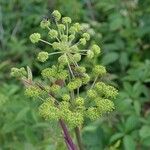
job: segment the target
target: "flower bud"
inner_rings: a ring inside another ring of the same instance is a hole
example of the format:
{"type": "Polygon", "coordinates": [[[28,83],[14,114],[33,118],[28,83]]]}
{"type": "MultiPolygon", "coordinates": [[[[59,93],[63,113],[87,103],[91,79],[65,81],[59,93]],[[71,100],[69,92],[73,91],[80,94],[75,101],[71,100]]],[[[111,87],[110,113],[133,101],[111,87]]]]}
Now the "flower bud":
{"type": "Polygon", "coordinates": [[[88,42],[90,39],[90,35],[87,33],[83,33],[82,37],[83,35],[83,39],[84,37],[88,42]]]}
{"type": "Polygon", "coordinates": [[[95,120],[100,117],[100,116],[96,108],[94,107],[89,107],[87,111],[87,117],[91,119],[91,120],[95,120]]]}
{"type": "Polygon", "coordinates": [[[31,37],[29,37],[32,43],[36,43],[39,42],[39,41],[41,37],[42,36],[38,33],[34,33],[29,36],[31,37]]]}
{"type": "Polygon", "coordinates": [[[76,45],[74,45],[70,47],[70,51],[73,52],[78,52],[79,50],[78,46],[76,45]]]}
{"type": "Polygon", "coordinates": [[[46,28],[50,26],[50,21],[45,19],[43,19],[40,24],[41,28],[45,29],[46,28]]]}
{"type": "Polygon", "coordinates": [[[66,27],[65,26],[64,24],[58,24],[58,28],[60,31],[64,31],[66,27]]]}
{"type": "Polygon", "coordinates": [[[64,24],[71,23],[71,18],[69,17],[63,17],[62,20],[63,25],[64,24]]]}
{"type": "Polygon", "coordinates": [[[56,95],[58,93],[61,87],[59,85],[55,84],[53,84],[50,88],[51,92],[55,93],[56,95]]]}
{"type": "Polygon", "coordinates": [[[86,39],[85,38],[81,38],[79,41],[79,42],[81,45],[85,45],[86,43],[86,39]]]}
{"type": "Polygon", "coordinates": [[[73,26],[75,27],[77,33],[78,32],[81,30],[81,25],[79,23],[75,23],[73,26]]]}
{"type": "Polygon", "coordinates": [[[77,97],[75,100],[75,104],[78,106],[83,106],[84,104],[84,99],[81,97],[77,97]]]}
{"type": "Polygon", "coordinates": [[[59,11],[58,10],[54,10],[52,14],[56,21],[59,21],[61,19],[61,15],[59,11]]]}
{"type": "Polygon", "coordinates": [[[44,52],[39,52],[38,57],[37,55],[37,59],[41,62],[44,62],[49,58],[48,53],[43,51],[44,52]]]}
{"type": "Polygon", "coordinates": [[[79,62],[81,59],[81,55],[78,53],[74,54],[73,57],[74,61],[79,62]]]}
{"type": "Polygon", "coordinates": [[[105,74],[106,74],[106,70],[104,66],[98,65],[96,65],[93,69],[93,73],[96,75],[100,75],[101,76],[105,74]]]}
{"type": "Polygon", "coordinates": [[[68,94],[64,94],[62,98],[64,101],[69,101],[70,99],[70,95],[68,94]]]}
{"type": "Polygon", "coordinates": [[[67,35],[63,35],[59,38],[61,38],[61,41],[66,42],[68,41],[68,36],[67,35]]]}
{"type": "Polygon", "coordinates": [[[90,98],[96,98],[97,96],[97,92],[93,89],[87,91],[87,96],[90,98]]]}
{"type": "Polygon", "coordinates": [[[58,59],[58,61],[60,64],[64,64],[64,65],[68,63],[67,59],[68,61],[68,59],[66,55],[67,54],[65,54],[61,55],[58,59]]]}
{"type": "Polygon", "coordinates": [[[92,59],[94,56],[94,52],[90,50],[88,50],[87,53],[87,58],[92,59]]]}
{"type": "Polygon", "coordinates": [[[57,50],[60,49],[60,43],[58,42],[53,42],[52,45],[53,49],[56,49],[54,50],[58,49],[57,50]]]}
{"type": "Polygon", "coordinates": [[[69,36],[69,40],[70,42],[74,40],[75,38],[76,37],[72,34],[70,35],[69,36]]]}
{"type": "Polygon", "coordinates": [[[27,75],[27,73],[24,67],[18,68],[13,67],[12,69],[11,67],[11,76],[19,78],[21,78],[27,75]]]}
{"type": "Polygon", "coordinates": [[[26,95],[33,98],[38,97],[42,92],[43,91],[39,88],[34,86],[30,86],[26,88],[25,91],[25,95],[26,95]]]}
{"type": "Polygon", "coordinates": [[[90,80],[90,78],[88,74],[84,73],[83,77],[81,79],[83,84],[87,84],[90,80]]]}
{"type": "Polygon", "coordinates": [[[51,38],[57,38],[58,36],[58,32],[55,30],[53,29],[48,32],[48,33],[51,38]]]}
{"type": "Polygon", "coordinates": [[[91,50],[95,53],[93,54],[98,55],[100,52],[100,47],[98,45],[94,44],[91,48],[91,50]]]}

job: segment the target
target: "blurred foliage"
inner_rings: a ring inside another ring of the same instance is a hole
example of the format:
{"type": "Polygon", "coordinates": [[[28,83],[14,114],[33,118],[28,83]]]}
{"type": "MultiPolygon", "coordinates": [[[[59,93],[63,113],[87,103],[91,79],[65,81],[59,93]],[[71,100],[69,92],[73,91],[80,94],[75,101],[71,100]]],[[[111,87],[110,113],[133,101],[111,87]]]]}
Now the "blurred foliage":
{"type": "MultiPolygon", "coordinates": [[[[51,17],[49,14],[54,9],[59,9],[64,16],[70,16],[75,21],[84,22],[84,25],[88,31],[92,36],[91,40],[95,40],[102,48],[102,57],[94,60],[105,65],[111,74],[108,75],[107,81],[111,79],[111,83],[113,84],[113,80],[116,80],[118,84],[117,86],[120,92],[117,100],[115,101],[116,105],[116,110],[112,116],[106,117],[91,124],[88,120],[83,128],[82,135],[83,140],[86,150],[98,150],[102,149],[107,150],[150,150],[150,62],[150,1],[148,0],[89,0],[44,0],[30,0],[26,1],[22,0],[0,0],[0,85],[0,149],[5,150],[18,150],[22,149],[39,150],[45,150],[49,149],[54,150],[65,150],[64,144],[57,124],[43,121],[38,115],[36,108],[37,102],[28,100],[23,94],[22,85],[16,86],[16,81],[10,78],[9,74],[11,66],[21,66],[28,65],[35,68],[33,73],[36,77],[38,74],[38,68],[42,68],[40,64],[36,64],[32,59],[36,54],[38,50],[33,44],[31,44],[28,37],[33,32],[38,31],[39,23],[44,16],[51,17]]],[[[48,49],[48,47],[43,47],[43,45],[38,45],[39,49],[48,49]]],[[[91,65],[87,63],[90,69],[91,65]]],[[[53,63],[54,59],[50,62],[53,63]]]]}

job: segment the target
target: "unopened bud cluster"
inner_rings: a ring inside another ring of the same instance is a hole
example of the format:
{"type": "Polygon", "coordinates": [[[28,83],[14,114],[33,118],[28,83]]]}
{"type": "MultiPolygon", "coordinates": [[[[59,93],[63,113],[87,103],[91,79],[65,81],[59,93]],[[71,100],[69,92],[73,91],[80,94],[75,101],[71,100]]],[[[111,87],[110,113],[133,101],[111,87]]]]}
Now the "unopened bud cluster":
{"type": "Polygon", "coordinates": [[[55,10],[52,14],[56,24],[55,29],[50,20],[42,20],[40,24],[42,29],[47,30],[47,34],[48,38],[51,38],[52,43],[46,40],[42,39],[42,36],[38,33],[33,33],[30,37],[31,42],[34,43],[43,42],[48,45],[52,47],[54,51],[50,53],[45,51],[40,51],[37,56],[37,60],[41,62],[49,61],[54,54],[58,60],[57,64],[48,67],[41,70],[42,82],[31,81],[26,77],[28,70],[27,71],[23,68],[12,68],[11,76],[21,77],[25,77],[26,81],[27,81],[25,93],[27,96],[35,98],[39,98],[42,100],[42,104],[39,107],[39,111],[40,115],[49,120],[57,120],[62,119],[72,127],[75,127],[79,125],[83,124],[85,118],[90,118],[92,121],[102,116],[103,114],[111,112],[114,108],[114,104],[112,100],[116,97],[118,93],[115,88],[102,82],[99,82],[99,79],[106,74],[106,70],[104,66],[99,65],[95,65],[92,69],[92,77],[89,73],[86,68],[80,65],[80,61],[85,57],[90,60],[99,55],[101,51],[100,47],[96,44],[90,45],[88,49],[85,49],[87,42],[89,43],[90,38],[90,34],[86,32],[83,32],[82,27],[79,23],[72,23],[71,18],[67,17],[62,17],[59,11],[55,10]],[[81,96],[80,89],[86,96],[81,96]],[[98,80],[94,80],[93,77],[96,79],[98,80]]]}

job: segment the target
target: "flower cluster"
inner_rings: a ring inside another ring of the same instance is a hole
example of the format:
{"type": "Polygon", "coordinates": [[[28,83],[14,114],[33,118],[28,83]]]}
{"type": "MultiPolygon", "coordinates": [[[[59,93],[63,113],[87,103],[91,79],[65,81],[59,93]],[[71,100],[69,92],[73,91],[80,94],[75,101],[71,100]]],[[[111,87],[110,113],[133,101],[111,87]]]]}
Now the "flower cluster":
{"type": "MultiPolygon", "coordinates": [[[[38,53],[37,58],[42,63],[49,60],[54,54],[58,60],[58,63],[54,65],[44,69],[41,72],[43,82],[38,83],[35,81],[30,81],[30,83],[28,78],[23,79],[28,83],[26,86],[25,94],[31,97],[38,98],[42,99],[42,103],[39,107],[39,111],[40,115],[49,120],[57,120],[62,119],[72,127],[75,127],[79,125],[83,124],[85,118],[89,118],[92,120],[96,119],[102,116],[103,114],[111,112],[114,108],[114,104],[112,100],[117,96],[118,92],[115,88],[111,86],[99,81],[101,77],[106,74],[106,70],[104,66],[99,65],[95,65],[92,69],[93,76],[90,76],[86,68],[80,65],[80,61],[84,58],[91,60],[96,56],[97,56],[102,52],[99,46],[95,44],[91,44],[88,49],[84,49],[85,46],[90,39],[90,34],[84,31],[82,27],[79,23],[72,23],[71,18],[67,17],[62,17],[59,11],[55,10],[52,14],[56,25],[54,29],[51,20],[41,20],[40,26],[42,29],[47,30],[47,34],[50,39],[51,37],[51,44],[49,41],[42,39],[42,36],[38,33],[33,33],[30,37],[31,42],[34,43],[42,42],[49,45],[53,48],[54,52],[49,53],[49,52],[42,51],[38,53]],[[87,96],[81,96],[81,89],[87,96]]],[[[18,69],[16,68],[12,68],[12,76],[21,77],[27,74],[26,70],[23,68],[18,69]]]]}

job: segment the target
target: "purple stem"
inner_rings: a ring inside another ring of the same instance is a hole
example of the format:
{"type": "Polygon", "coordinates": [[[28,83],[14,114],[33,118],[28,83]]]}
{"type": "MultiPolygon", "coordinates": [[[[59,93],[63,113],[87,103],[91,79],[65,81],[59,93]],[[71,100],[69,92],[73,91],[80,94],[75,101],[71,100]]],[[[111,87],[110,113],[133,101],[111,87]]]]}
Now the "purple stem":
{"type": "Polygon", "coordinates": [[[77,149],[74,143],[73,142],[71,137],[65,124],[63,120],[60,119],[59,121],[63,131],[65,141],[68,148],[68,150],[77,150],[77,149]]]}

